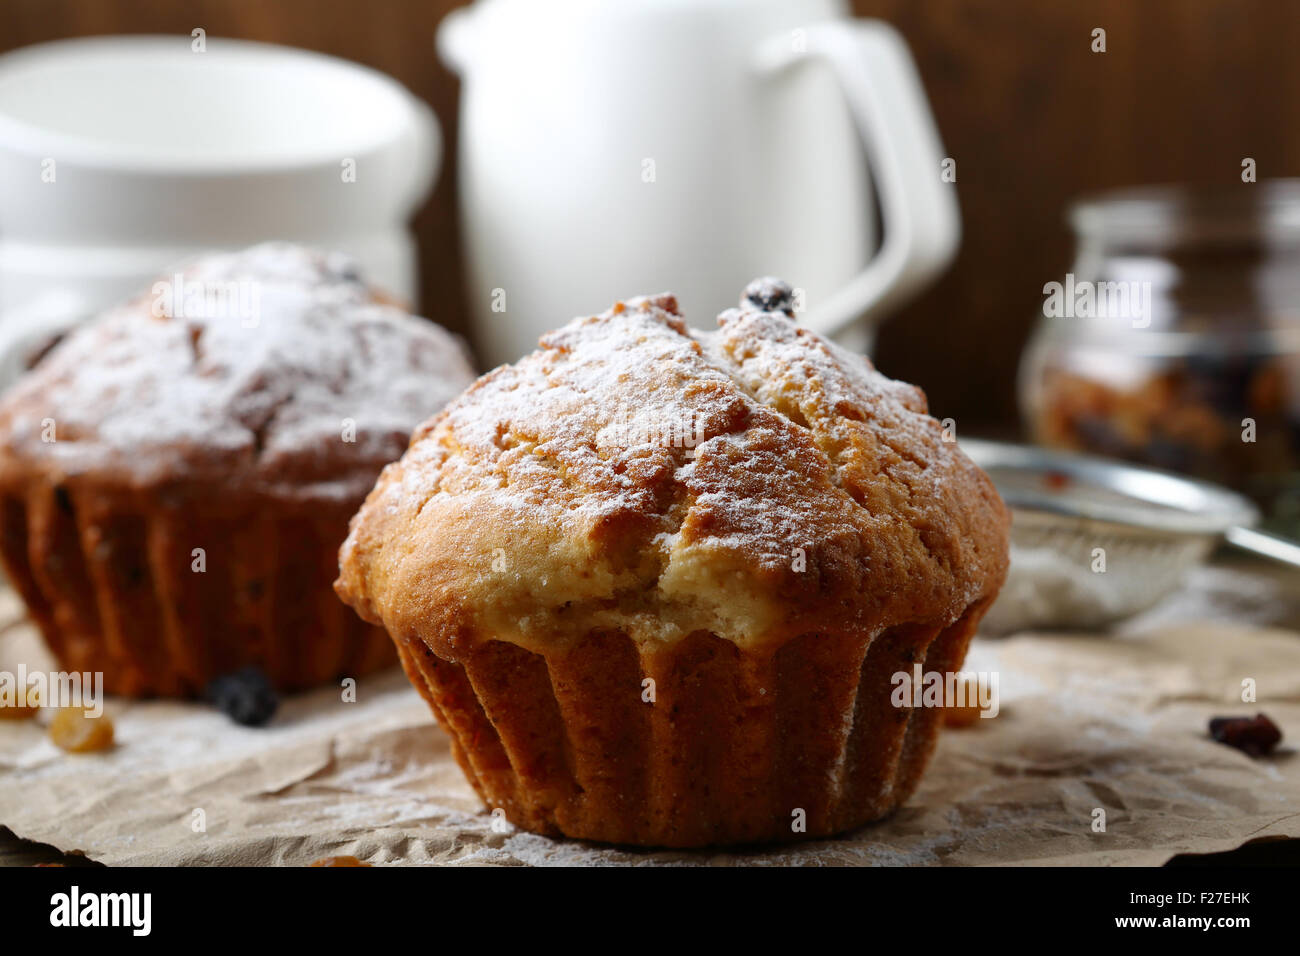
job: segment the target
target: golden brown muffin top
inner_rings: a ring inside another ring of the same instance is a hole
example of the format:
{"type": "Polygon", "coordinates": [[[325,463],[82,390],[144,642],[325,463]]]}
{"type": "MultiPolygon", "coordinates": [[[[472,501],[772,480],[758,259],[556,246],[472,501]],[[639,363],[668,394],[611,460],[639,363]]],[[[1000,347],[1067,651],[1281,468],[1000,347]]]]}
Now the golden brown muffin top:
{"type": "Polygon", "coordinates": [[[416,432],[405,457],[387,468],[356,518],[341,552],[340,594],[364,616],[398,634],[420,635],[451,656],[460,642],[492,636],[535,647],[595,628],[618,628],[638,639],[671,641],[701,629],[752,647],[809,632],[861,632],[906,623],[947,623],[1000,587],[1007,561],[1008,513],[989,480],[942,432],[919,389],[885,378],[866,360],[797,325],[784,283],[758,279],[712,333],[688,330],[671,295],[632,299],[542,337],[539,351],[486,375],[416,432]]]}
{"type": "Polygon", "coordinates": [[[19,477],[35,469],[61,476],[86,475],[143,487],[200,480],[298,498],[357,499],[368,490],[381,467],[402,453],[412,430],[475,377],[461,344],[441,328],[383,303],[361,279],[351,258],[273,242],[235,253],[211,255],[156,283],[148,293],[74,330],[0,400],[0,476],[19,477]]]}

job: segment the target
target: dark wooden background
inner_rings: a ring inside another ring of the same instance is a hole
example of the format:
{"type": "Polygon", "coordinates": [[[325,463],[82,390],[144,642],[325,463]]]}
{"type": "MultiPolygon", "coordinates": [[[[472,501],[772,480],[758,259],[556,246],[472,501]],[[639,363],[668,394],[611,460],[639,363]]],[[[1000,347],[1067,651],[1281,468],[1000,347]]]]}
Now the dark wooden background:
{"type": "MultiPolygon", "coordinates": [[[[1300,173],[1300,3],[1293,0],[854,0],[859,13],[887,17],[906,35],[920,66],[950,155],[956,158],[966,240],[956,266],[933,290],[887,323],[876,356],[883,371],[924,385],[936,412],[976,426],[1009,427],[1015,420],[1014,378],[1020,350],[1041,304],[1041,285],[1068,269],[1071,241],[1061,216],[1070,197],[1097,188],[1163,181],[1239,182],[1241,158],[1255,157],[1261,179],[1300,173]],[[1107,30],[1108,52],[1090,52],[1090,32],[1099,25],[1107,30]]],[[[0,50],[63,37],[116,32],[184,33],[199,25],[210,34],[280,42],[346,57],[386,71],[433,104],[454,151],[457,83],[433,55],[434,28],[455,0],[190,0],[0,0],[0,50]]],[[[433,198],[418,218],[426,301],[442,301],[433,318],[464,331],[454,187],[454,160],[445,168],[433,198]]]]}

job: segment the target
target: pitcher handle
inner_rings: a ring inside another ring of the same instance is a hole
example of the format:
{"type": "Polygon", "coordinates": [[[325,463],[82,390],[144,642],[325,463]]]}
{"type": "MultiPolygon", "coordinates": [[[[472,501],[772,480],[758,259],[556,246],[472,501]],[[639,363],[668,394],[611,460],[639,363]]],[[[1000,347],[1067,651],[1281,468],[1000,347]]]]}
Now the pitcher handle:
{"type": "Polygon", "coordinates": [[[917,293],[950,263],[960,242],[960,216],[953,183],[942,181],[943,147],[918,73],[902,36],[888,24],[874,20],[846,20],[812,24],[803,29],[804,44],[796,44],[790,33],[772,37],[759,46],[756,65],[764,73],[778,73],[812,57],[825,62],[838,80],[860,134],[879,198],[883,238],[875,255],[861,271],[822,302],[811,303],[801,322],[821,334],[833,335],[858,322],[873,323],[917,293]]]}
{"type": "Polygon", "coordinates": [[[439,23],[436,33],[435,46],[440,59],[450,69],[463,77],[466,73],[472,59],[473,31],[473,18],[476,14],[472,7],[459,7],[448,12],[439,23]]]}

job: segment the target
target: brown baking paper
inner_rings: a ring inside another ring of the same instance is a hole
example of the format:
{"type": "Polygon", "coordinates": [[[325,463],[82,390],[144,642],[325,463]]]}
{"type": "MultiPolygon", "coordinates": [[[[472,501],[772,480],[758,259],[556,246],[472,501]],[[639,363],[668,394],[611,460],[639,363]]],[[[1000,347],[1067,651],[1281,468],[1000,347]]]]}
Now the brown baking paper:
{"type": "MultiPolygon", "coordinates": [[[[1287,744],[1300,737],[1300,634],[1219,619],[1240,617],[1243,593],[1253,614],[1277,596],[1266,579],[1232,570],[1204,569],[1178,600],[1118,635],[1025,636],[975,642],[966,668],[998,673],[1001,714],[970,729],[947,729],[918,792],[896,816],[838,839],[767,849],[656,852],[620,849],[497,830],[452,760],[447,739],[399,671],[360,680],[356,703],[344,703],[339,689],[329,688],[285,700],[271,727],[246,730],[201,704],[109,700],[118,743],[104,755],[68,755],[53,746],[41,721],[0,721],[0,823],[18,835],[109,864],[304,864],[326,855],[350,854],[373,863],[484,865],[620,864],[1162,864],[1176,853],[1225,851],[1257,838],[1300,835],[1300,761],[1287,744]],[[1271,757],[1255,759],[1207,739],[1206,724],[1211,715],[1267,713],[1285,732],[1284,744],[1271,757]],[[1245,678],[1257,681],[1257,704],[1240,702],[1245,678]],[[1105,832],[1092,828],[1097,808],[1105,811],[1105,832]]],[[[51,666],[11,592],[0,596],[0,670],[51,666]]]]}

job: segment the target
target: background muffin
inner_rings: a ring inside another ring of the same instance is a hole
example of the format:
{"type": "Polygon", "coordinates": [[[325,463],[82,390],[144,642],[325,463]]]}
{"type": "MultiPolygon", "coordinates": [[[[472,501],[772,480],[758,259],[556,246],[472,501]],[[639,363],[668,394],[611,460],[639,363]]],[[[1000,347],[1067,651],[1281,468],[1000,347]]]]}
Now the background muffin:
{"type": "Polygon", "coordinates": [[[740,309],[724,313],[715,334],[687,330],[671,296],[631,300],[544,337],[540,351],[487,375],[416,433],[402,461],[388,467],[353,524],[341,554],[340,593],[368,620],[388,627],[410,676],[453,739],[459,762],[484,800],[527,829],[612,842],[682,846],[831,834],[886,814],[910,795],[933,747],[940,711],[891,706],[891,675],[902,670],[957,670],[979,618],[997,592],[1006,570],[1008,515],[988,478],[943,436],[920,391],[877,374],[869,363],[796,326],[786,286],[767,279],[751,285],[740,309]],[[800,810],[807,830],[791,827],[800,810]]]}
{"type": "Polygon", "coordinates": [[[156,284],[150,293],[72,332],[0,400],[0,557],[63,668],[104,672],[105,689],[120,694],[195,694],[217,675],[248,665],[262,667],[279,689],[294,689],[374,669],[392,659],[386,638],[342,609],[330,589],[337,547],[353,512],[383,466],[404,450],[411,429],[472,379],[472,370],[458,342],[436,326],[378,301],[346,258],[272,243],[238,253],[212,256],[156,284]]]}

